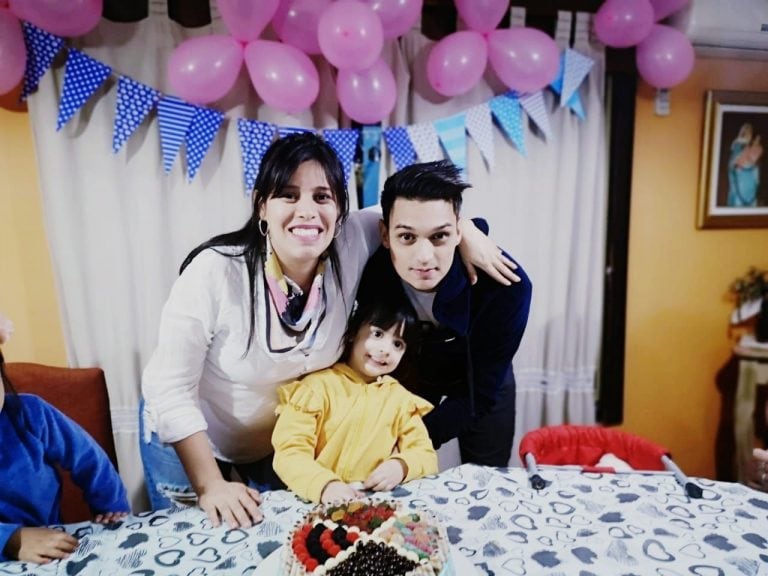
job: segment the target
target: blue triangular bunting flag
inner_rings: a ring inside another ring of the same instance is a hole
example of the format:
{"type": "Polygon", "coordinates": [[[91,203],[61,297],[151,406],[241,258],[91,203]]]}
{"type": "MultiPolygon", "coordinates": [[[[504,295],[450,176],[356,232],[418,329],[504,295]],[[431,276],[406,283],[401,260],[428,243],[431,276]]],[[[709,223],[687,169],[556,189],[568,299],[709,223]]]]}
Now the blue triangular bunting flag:
{"type": "Polygon", "coordinates": [[[316,133],[315,129],[303,127],[296,127],[282,126],[278,128],[279,139],[292,134],[309,132],[316,133]]]}
{"type": "Polygon", "coordinates": [[[540,91],[533,93],[525,94],[520,97],[520,104],[527,114],[549,142],[553,137],[548,113],[546,107],[543,93],[540,91]]]}
{"type": "Polygon", "coordinates": [[[466,115],[463,113],[436,121],[433,123],[441,143],[449,158],[462,172],[466,170],[467,163],[466,138],[466,115]]]}
{"type": "Polygon", "coordinates": [[[57,130],[61,129],[88,100],[93,94],[111,75],[112,69],[108,66],[75,49],[70,49],[66,65],[61,100],[59,106],[59,113],[57,121],[57,130]]]}
{"type": "Polygon", "coordinates": [[[390,153],[394,161],[397,171],[414,163],[416,157],[416,153],[405,128],[401,126],[395,126],[384,129],[383,135],[390,153]]]}
{"type": "Polygon", "coordinates": [[[594,64],[594,60],[568,47],[564,54],[564,67],[562,91],[562,97],[566,102],[570,101],[573,95],[579,88],[582,83],[589,73],[594,64]]]}
{"type": "Polygon", "coordinates": [[[275,135],[276,127],[269,123],[245,119],[238,119],[237,124],[242,156],[245,194],[249,196],[252,192],[258,175],[260,164],[264,154],[271,144],[275,135]]]}
{"type": "Polygon", "coordinates": [[[560,60],[560,67],[557,76],[550,85],[553,91],[560,96],[560,106],[562,107],[567,106],[577,114],[581,119],[585,118],[583,109],[578,92],[579,91],[574,91],[568,101],[565,101],[563,97],[562,98],[565,68],[565,53],[562,53],[560,60]]]}
{"type": "Polygon", "coordinates": [[[488,103],[482,103],[469,109],[466,114],[466,128],[468,133],[475,142],[484,158],[489,169],[493,169],[495,164],[495,151],[493,135],[491,112],[488,103]]]}
{"type": "Polygon", "coordinates": [[[40,80],[51,65],[55,57],[64,45],[63,39],[53,35],[27,22],[22,22],[27,54],[27,58],[22,90],[20,98],[23,102],[33,92],[37,89],[40,80]]]}
{"type": "Polygon", "coordinates": [[[522,112],[519,100],[517,94],[513,92],[509,92],[495,97],[490,101],[490,107],[494,116],[504,131],[521,154],[525,157],[526,153],[524,134],[522,124],[522,112]]]}
{"type": "Polygon", "coordinates": [[[137,128],[156,105],[160,97],[160,93],[154,89],[122,75],[118,81],[117,100],[113,132],[113,152],[117,153],[125,142],[129,139],[137,128]]]}
{"type": "Polygon", "coordinates": [[[186,151],[188,180],[192,181],[218,131],[224,117],[223,113],[217,110],[202,107],[198,107],[193,118],[186,137],[186,151]]]}
{"type": "Polygon", "coordinates": [[[194,117],[197,107],[174,96],[163,96],[158,102],[158,119],[164,170],[166,174],[170,172],[181,145],[185,138],[193,117],[194,117]]]}
{"type": "Polygon", "coordinates": [[[340,159],[344,170],[345,181],[348,182],[354,158],[359,137],[359,131],[355,129],[328,129],[323,131],[323,137],[336,152],[340,159]]]}

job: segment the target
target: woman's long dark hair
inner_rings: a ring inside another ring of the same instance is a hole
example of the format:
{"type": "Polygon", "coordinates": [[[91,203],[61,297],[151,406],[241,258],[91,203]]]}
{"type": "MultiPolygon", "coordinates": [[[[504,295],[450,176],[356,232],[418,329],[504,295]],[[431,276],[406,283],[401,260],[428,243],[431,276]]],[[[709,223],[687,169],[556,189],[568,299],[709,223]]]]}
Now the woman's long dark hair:
{"type": "MultiPolygon", "coordinates": [[[[180,274],[198,254],[205,249],[229,246],[242,246],[242,250],[233,254],[222,251],[217,251],[226,257],[244,257],[248,274],[250,307],[250,326],[246,354],[255,337],[255,286],[256,270],[265,252],[266,240],[259,230],[259,214],[262,206],[276,192],[284,188],[300,165],[307,161],[316,161],[323,169],[338,209],[339,214],[336,224],[337,228],[342,226],[348,215],[349,205],[343,168],[335,152],[323,139],[309,131],[280,138],[269,147],[262,160],[253,193],[253,209],[250,218],[241,229],[216,236],[194,248],[185,259],[180,268],[180,274]]],[[[327,251],[339,288],[342,283],[339,259],[334,240],[327,251]]]]}
{"type": "Polygon", "coordinates": [[[0,348],[0,377],[3,383],[3,393],[6,397],[2,409],[10,418],[13,424],[19,431],[24,429],[22,405],[17,392],[7,374],[5,366],[5,359],[0,348]]]}

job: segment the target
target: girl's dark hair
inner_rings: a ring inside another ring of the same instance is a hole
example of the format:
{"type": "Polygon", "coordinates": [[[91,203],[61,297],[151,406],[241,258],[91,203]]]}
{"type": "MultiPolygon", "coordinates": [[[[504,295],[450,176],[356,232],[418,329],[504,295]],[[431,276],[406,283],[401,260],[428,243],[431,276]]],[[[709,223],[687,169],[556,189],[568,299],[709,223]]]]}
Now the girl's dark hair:
{"type": "Polygon", "coordinates": [[[393,326],[402,326],[402,338],[406,345],[406,350],[397,368],[394,372],[395,377],[406,371],[413,355],[418,347],[420,331],[417,319],[409,309],[390,303],[385,300],[381,300],[357,307],[351,314],[343,340],[344,344],[344,350],[340,361],[348,361],[356,337],[361,328],[366,325],[374,325],[386,331],[393,326]]]}
{"type": "MultiPolygon", "coordinates": [[[[250,292],[250,326],[246,354],[252,343],[255,333],[255,282],[257,266],[265,254],[266,239],[259,231],[259,211],[269,198],[286,186],[300,165],[307,161],[316,161],[323,169],[338,209],[339,214],[336,224],[338,229],[348,217],[349,204],[343,168],[335,152],[323,139],[310,131],[290,135],[279,139],[270,146],[263,157],[253,191],[253,204],[251,217],[241,229],[216,236],[194,248],[184,260],[180,269],[180,274],[199,253],[208,248],[231,246],[243,248],[234,254],[216,250],[226,257],[244,257],[247,270],[250,292]]],[[[340,288],[342,283],[339,258],[334,239],[330,244],[327,253],[332,265],[337,284],[340,288]]]]}
{"type": "Polygon", "coordinates": [[[3,383],[3,392],[6,396],[5,402],[2,409],[9,417],[13,425],[19,430],[24,429],[24,420],[22,406],[16,390],[7,374],[5,366],[5,359],[0,348],[0,377],[3,383]]]}

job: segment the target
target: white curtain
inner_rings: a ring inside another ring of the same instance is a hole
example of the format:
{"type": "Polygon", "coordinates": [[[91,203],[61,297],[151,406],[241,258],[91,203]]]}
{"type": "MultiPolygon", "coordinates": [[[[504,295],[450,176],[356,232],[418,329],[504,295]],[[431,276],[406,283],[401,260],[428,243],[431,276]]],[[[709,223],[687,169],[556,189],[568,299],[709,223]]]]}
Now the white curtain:
{"type": "MultiPolygon", "coordinates": [[[[44,203],[45,219],[71,366],[103,366],[107,377],[120,470],[136,511],[146,508],[138,446],[138,407],[141,373],[155,345],[160,311],[185,255],[197,244],[213,235],[240,227],[250,213],[250,201],[244,194],[236,118],[245,117],[287,126],[339,127],[339,122],[330,68],[318,59],[322,84],[319,102],[300,116],[287,116],[259,105],[244,70],[234,89],[218,106],[228,117],[193,182],[186,182],[182,151],[170,174],[163,173],[157,119],[153,114],[115,156],[111,150],[116,91],[114,79],[105,84],[59,133],[55,129],[64,69],[58,61],[29,100],[44,203]]],[[[524,158],[496,131],[496,167],[490,172],[470,140],[468,178],[475,187],[465,194],[466,216],[485,215],[490,222],[492,236],[524,265],[534,284],[534,300],[526,336],[515,361],[518,386],[518,430],[522,432],[547,422],[590,422],[594,420],[593,392],[601,319],[605,202],[605,133],[602,54],[593,50],[585,35],[588,17],[580,17],[581,34],[575,48],[597,60],[595,68],[581,91],[587,119],[579,120],[547,95],[554,137],[550,143],[528,131],[528,155],[524,158]]],[[[98,28],[73,45],[121,73],[166,93],[165,63],[174,47],[188,37],[225,32],[212,3],[213,25],[198,29],[184,29],[167,18],[164,1],[152,1],[150,18],[135,24],[116,24],[103,19],[98,28]]],[[[401,90],[391,123],[402,125],[441,118],[487,100],[502,88],[490,80],[463,97],[442,102],[424,88],[424,49],[430,43],[415,32],[386,48],[401,90]]],[[[385,150],[382,177],[392,169],[385,150]]]]}

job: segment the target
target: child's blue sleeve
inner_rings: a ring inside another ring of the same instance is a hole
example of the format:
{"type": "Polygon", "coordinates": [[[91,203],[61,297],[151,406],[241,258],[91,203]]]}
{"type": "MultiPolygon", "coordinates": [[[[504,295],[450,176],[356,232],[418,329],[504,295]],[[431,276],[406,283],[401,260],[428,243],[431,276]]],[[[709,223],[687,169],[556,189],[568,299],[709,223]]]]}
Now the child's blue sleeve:
{"type": "Polygon", "coordinates": [[[89,434],[75,422],[51,405],[41,400],[40,405],[42,409],[39,434],[46,447],[46,453],[56,462],[71,473],[72,480],[83,490],[85,499],[95,514],[113,512],[130,512],[124,485],[108,456],[89,434]]]}
{"type": "Polygon", "coordinates": [[[18,529],[22,528],[22,524],[0,523],[0,561],[4,562],[7,561],[16,560],[5,555],[5,548],[10,538],[18,529]]]}

